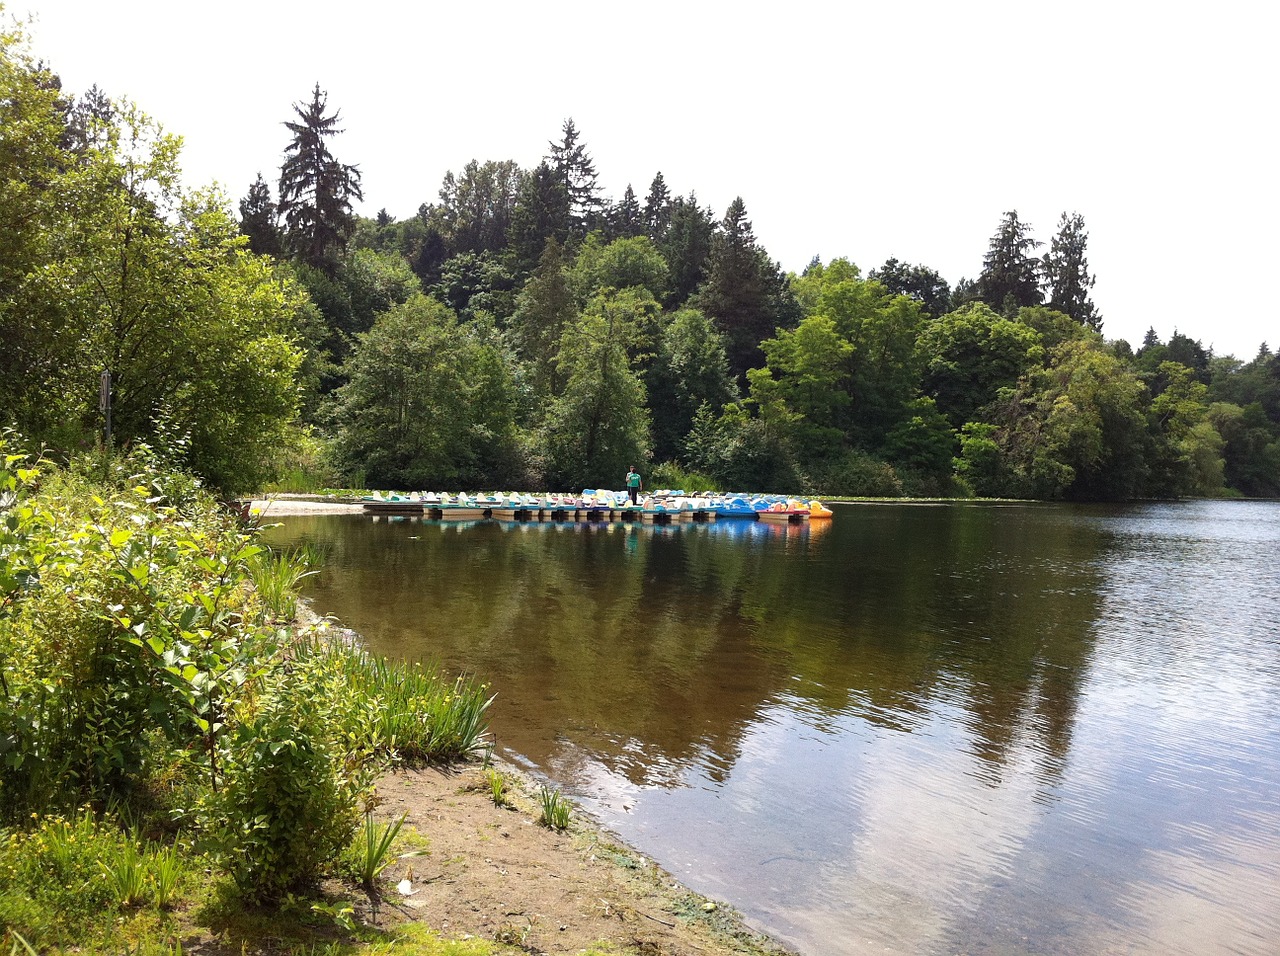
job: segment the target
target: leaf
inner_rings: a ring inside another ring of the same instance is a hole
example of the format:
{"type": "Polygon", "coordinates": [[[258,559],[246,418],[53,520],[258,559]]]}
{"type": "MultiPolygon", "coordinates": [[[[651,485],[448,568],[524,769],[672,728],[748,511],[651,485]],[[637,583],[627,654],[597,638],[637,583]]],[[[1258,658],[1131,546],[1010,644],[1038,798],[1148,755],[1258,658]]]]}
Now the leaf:
{"type": "Polygon", "coordinates": [[[120,548],[129,541],[133,533],[130,529],[120,528],[113,531],[109,538],[110,546],[114,549],[120,548]]]}

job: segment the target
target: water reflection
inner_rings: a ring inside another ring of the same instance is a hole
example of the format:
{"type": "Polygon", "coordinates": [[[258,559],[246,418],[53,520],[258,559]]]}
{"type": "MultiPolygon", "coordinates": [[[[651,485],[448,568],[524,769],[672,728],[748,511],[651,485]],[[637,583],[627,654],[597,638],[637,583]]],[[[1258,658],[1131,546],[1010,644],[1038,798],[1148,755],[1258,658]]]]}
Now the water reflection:
{"type": "Polygon", "coordinates": [[[1206,940],[1232,940],[1237,952],[1267,952],[1256,941],[1280,936],[1280,809],[1276,805],[1280,762],[1280,665],[1273,623],[1280,608],[1280,509],[1269,505],[1243,519],[1228,505],[1077,509],[1048,506],[844,507],[832,523],[796,526],[739,522],[662,526],[288,519],[278,540],[312,540],[332,557],[313,590],[318,607],[360,630],[378,650],[484,674],[499,693],[493,724],[501,747],[571,789],[612,826],[698,888],[731,899],[763,927],[812,954],[837,951],[941,952],[982,950],[1194,952],[1206,940]]]}

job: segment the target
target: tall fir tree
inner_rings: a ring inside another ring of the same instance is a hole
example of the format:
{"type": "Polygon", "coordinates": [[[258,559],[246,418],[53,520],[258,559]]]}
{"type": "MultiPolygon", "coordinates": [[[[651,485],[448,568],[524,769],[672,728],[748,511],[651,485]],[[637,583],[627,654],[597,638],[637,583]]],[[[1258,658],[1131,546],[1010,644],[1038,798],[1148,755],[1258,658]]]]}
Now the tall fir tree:
{"type": "Polygon", "coordinates": [[[1019,308],[1043,304],[1043,296],[1040,283],[1040,260],[1031,253],[1043,244],[1031,237],[1031,226],[1019,220],[1016,209],[1005,213],[997,232],[990,241],[982,272],[976,283],[977,297],[996,311],[1008,317],[1014,316],[1019,308]]]}
{"type": "Polygon", "coordinates": [[[337,125],[341,112],[326,115],[327,95],[316,82],[310,104],[293,104],[299,122],[284,122],[294,137],[286,147],[280,176],[278,210],[286,225],[286,240],[290,249],[299,259],[329,275],[335,274],[341,254],[356,225],[351,200],[362,200],[361,175],[357,167],[339,163],[330,152],[326,140],[343,132],[337,125]]]}
{"type": "Polygon", "coordinates": [[[622,200],[609,209],[606,218],[606,235],[611,240],[623,238],[634,238],[646,234],[642,211],[635,193],[630,183],[628,183],[622,200]]]}
{"type": "Polygon", "coordinates": [[[774,335],[779,324],[781,305],[786,293],[786,281],[780,270],[757,243],[743,200],[739,196],[731,204],[713,241],[706,279],[693,300],[693,304],[713,319],[725,338],[730,371],[743,383],[748,369],[764,366],[764,356],[759,343],[774,335]]]}
{"type": "Polygon", "coordinates": [[[665,240],[672,214],[672,198],[661,171],[658,171],[652,181],[642,214],[646,231],[650,239],[659,244],[665,240]]]}
{"type": "Polygon", "coordinates": [[[579,237],[585,236],[598,216],[603,206],[603,202],[599,195],[598,176],[593,160],[580,139],[581,135],[571,117],[566,119],[562,127],[562,138],[560,142],[549,141],[550,150],[546,159],[563,188],[569,204],[569,223],[571,233],[579,237]]]}
{"type": "Polygon", "coordinates": [[[1088,238],[1083,218],[1079,213],[1068,215],[1064,210],[1059,221],[1058,232],[1043,260],[1043,270],[1050,294],[1048,306],[1068,315],[1097,332],[1102,332],[1102,319],[1089,295],[1096,279],[1090,273],[1085,255],[1088,238]]]}
{"type": "Polygon", "coordinates": [[[660,240],[654,240],[669,266],[669,290],[665,303],[669,307],[676,307],[685,303],[705,279],[717,226],[710,207],[701,207],[694,192],[688,198],[680,197],[666,204],[660,240]]]}

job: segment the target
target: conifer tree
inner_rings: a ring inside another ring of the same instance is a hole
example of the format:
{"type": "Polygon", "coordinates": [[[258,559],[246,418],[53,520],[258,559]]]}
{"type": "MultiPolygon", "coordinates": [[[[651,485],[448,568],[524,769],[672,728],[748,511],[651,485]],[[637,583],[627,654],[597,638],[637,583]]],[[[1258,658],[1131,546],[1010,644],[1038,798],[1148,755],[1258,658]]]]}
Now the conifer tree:
{"type": "Polygon", "coordinates": [[[1014,316],[1019,308],[1043,304],[1043,296],[1040,285],[1040,262],[1031,252],[1042,244],[1031,237],[1031,226],[1019,220],[1016,209],[1005,213],[997,232],[990,241],[982,272],[976,283],[977,297],[996,311],[1008,317],[1014,316]]]}
{"type": "Polygon", "coordinates": [[[726,340],[726,350],[731,373],[744,382],[747,370],[764,365],[764,355],[760,347],[761,341],[772,336],[778,327],[782,302],[786,292],[786,282],[779,269],[758,245],[742,199],[738,196],[731,204],[713,241],[706,281],[698,291],[693,304],[713,318],[726,340]]]}
{"type": "Polygon", "coordinates": [[[667,229],[671,221],[672,209],[672,198],[662,173],[658,171],[652,181],[643,212],[644,222],[648,237],[660,245],[666,237],[667,229]]]}
{"type": "Polygon", "coordinates": [[[645,235],[646,231],[642,212],[637,198],[632,186],[628,184],[624,193],[623,199],[609,210],[607,218],[607,234],[609,239],[633,238],[645,235]]]}
{"type": "Polygon", "coordinates": [[[599,195],[598,176],[594,163],[584,144],[572,118],[567,118],[562,126],[562,139],[559,143],[549,142],[550,151],[546,158],[568,199],[571,232],[579,236],[585,236],[593,220],[598,216],[603,204],[599,195]]]}
{"type": "Polygon", "coordinates": [[[239,203],[240,218],[240,231],[249,238],[250,247],[253,253],[281,258],[283,250],[283,238],[278,224],[277,207],[272,198],[270,187],[259,172],[248,193],[239,203]]]}
{"type": "Polygon", "coordinates": [[[1052,241],[1049,253],[1044,256],[1043,265],[1046,282],[1050,291],[1049,307],[1065,314],[1101,333],[1102,319],[1088,293],[1096,279],[1090,274],[1085,254],[1088,237],[1082,216],[1077,213],[1069,215],[1064,211],[1060,218],[1058,232],[1052,241]]]}
{"type": "Polygon", "coordinates": [[[358,167],[340,164],[330,152],[326,140],[343,132],[337,125],[341,113],[326,115],[327,94],[315,83],[312,101],[305,107],[296,103],[292,106],[300,122],[284,122],[294,137],[285,149],[285,160],[281,167],[278,210],[286,225],[286,239],[291,251],[301,260],[331,276],[336,272],[339,257],[355,227],[351,199],[362,200],[361,175],[358,167]]]}
{"type": "Polygon", "coordinates": [[[539,262],[547,239],[553,238],[562,245],[569,238],[569,201],[563,185],[548,162],[544,161],[525,175],[511,218],[508,234],[508,252],[517,273],[526,274],[533,270],[539,262]]]}

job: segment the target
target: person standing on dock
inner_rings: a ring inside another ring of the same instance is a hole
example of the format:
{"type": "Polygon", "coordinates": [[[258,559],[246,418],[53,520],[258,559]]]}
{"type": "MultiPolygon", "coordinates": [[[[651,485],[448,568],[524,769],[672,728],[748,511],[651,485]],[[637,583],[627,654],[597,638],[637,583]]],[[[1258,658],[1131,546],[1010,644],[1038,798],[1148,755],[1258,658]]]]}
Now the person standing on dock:
{"type": "Polygon", "coordinates": [[[634,466],[629,466],[629,470],[626,476],[626,482],[632,506],[636,506],[639,493],[643,488],[641,476],[635,471],[634,466]]]}

